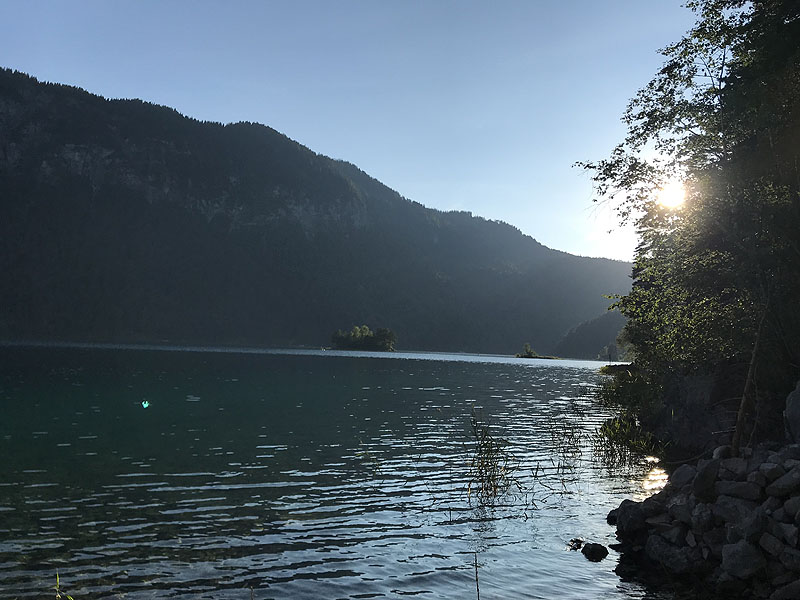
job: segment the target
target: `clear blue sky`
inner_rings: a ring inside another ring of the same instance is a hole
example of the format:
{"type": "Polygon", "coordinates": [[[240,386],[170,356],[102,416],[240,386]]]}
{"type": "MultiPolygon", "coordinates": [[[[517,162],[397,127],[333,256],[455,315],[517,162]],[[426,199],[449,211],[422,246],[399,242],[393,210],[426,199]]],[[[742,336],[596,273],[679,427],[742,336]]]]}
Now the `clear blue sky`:
{"type": "Polygon", "coordinates": [[[571,164],[578,160],[603,158],[625,133],[619,119],[627,102],[664,61],[656,50],[679,38],[695,19],[679,0],[423,0],[217,0],[82,0],[78,1],[0,0],[0,65],[28,73],[42,80],[71,84],[110,98],[138,98],[169,106],[198,119],[226,122],[245,120],[267,124],[320,153],[351,162],[407,197],[434,208],[467,210],[484,217],[506,221],[550,247],[581,255],[631,259],[630,232],[605,233],[614,224],[609,212],[592,204],[590,178],[571,164]]]}

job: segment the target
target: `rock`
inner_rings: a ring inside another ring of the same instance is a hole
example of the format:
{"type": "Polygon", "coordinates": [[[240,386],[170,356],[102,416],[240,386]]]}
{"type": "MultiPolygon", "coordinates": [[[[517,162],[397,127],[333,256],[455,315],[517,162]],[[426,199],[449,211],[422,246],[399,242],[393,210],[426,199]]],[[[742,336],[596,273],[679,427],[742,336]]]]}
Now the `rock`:
{"type": "Polygon", "coordinates": [[[796,600],[800,598],[800,580],[796,580],[781,588],[776,590],[769,596],[769,600],[796,600]]]}
{"type": "Polygon", "coordinates": [[[748,579],[764,568],[767,562],[762,552],[755,546],[744,539],[736,543],[724,545],[722,549],[722,567],[723,571],[740,579],[748,579]]]}
{"type": "Polygon", "coordinates": [[[791,470],[768,485],[765,490],[768,495],[779,497],[785,497],[800,489],[800,467],[796,467],[791,470]]]}
{"type": "Polygon", "coordinates": [[[773,513],[774,511],[783,506],[783,501],[776,497],[769,497],[762,503],[762,507],[768,515],[773,513]]]}
{"type": "Polygon", "coordinates": [[[688,548],[690,547],[677,548],[658,535],[652,535],[647,540],[645,547],[645,552],[647,557],[663,566],[667,571],[673,574],[682,575],[697,572],[707,566],[701,559],[701,555],[697,548],[688,548]]]}
{"type": "Polygon", "coordinates": [[[759,546],[769,554],[778,557],[784,549],[784,546],[782,542],[774,536],[766,532],[762,534],[759,540],[759,546]]]}
{"type": "Polygon", "coordinates": [[[702,504],[697,504],[692,512],[691,523],[692,529],[697,532],[703,532],[711,530],[714,526],[714,516],[710,504],[700,503],[702,504]]]}
{"type": "Polygon", "coordinates": [[[608,514],[606,518],[607,524],[611,525],[613,526],[617,524],[617,520],[619,511],[619,507],[611,510],[608,514]]]}
{"type": "Polygon", "coordinates": [[[795,389],[787,395],[784,413],[784,421],[787,437],[791,442],[800,442],[800,381],[795,389]]]}
{"type": "Polygon", "coordinates": [[[800,509],[800,496],[793,496],[786,500],[786,501],[783,505],[786,514],[794,516],[800,509]]]}
{"type": "Polygon", "coordinates": [[[681,546],[685,544],[685,538],[688,530],[685,525],[678,524],[660,533],[661,536],[671,544],[675,546],[681,546]]]}
{"type": "Polygon", "coordinates": [[[800,573],[800,551],[793,548],[785,548],[778,558],[785,568],[796,573],[800,573]]]}
{"type": "Polygon", "coordinates": [[[720,495],[712,506],[712,511],[715,517],[726,523],[735,525],[747,518],[758,506],[756,502],[725,495],[720,495]]]}
{"type": "Polygon", "coordinates": [[[761,499],[762,489],[756,484],[751,482],[741,481],[718,481],[715,485],[715,491],[717,495],[725,495],[754,501],[761,499]]]}
{"type": "Polygon", "coordinates": [[[789,470],[795,467],[800,466],[800,460],[794,459],[787,459],[783,461],[782,465],[784,469],[789,470]]]}
{"type": "Polygon", "coordinates": [[[703,541],[708,548],[712,556],[717,560],[721,560],[722,556],[722,549],[725,542],[726,534],[725,530],[721,528],[715,528],[703,534],[703,541]]]}
{"type": "Polygon", "coordinates": [[[670,517],[675,521],[688,525],[692,525],[692,511],[687,504],[677,503],[669,506],[668,512],[670,517]]]}
{"type": "Polygon", "coordinates": [[[769,482],[765,474],[759,471],[753,471],[748,474],[746,480],[748,482],[753,483],[760,488],[764,488],[769,482]]]}
{"type": "MultiPolygon", "coordinates": [[[[795,547],[797,546],[800,533],[797,526],[791,524],[781,523],[777,523],[776,527],[778,535],[776,537],[782,540],[791,547],[795,547]]],[[[772,531],[773,535],[775,535],[776,531],[772,531]]]]}
{"type": "Polygon", "coordinates": [[[575,551],[581,549],[585,541],[581,538],[572,538],[567,545],[567,549],[571,551],[575,551]]]}
{"type": "Polygon", "coordinates": [[[649,528],[654,529],[658,531],[665,531],[669,529],[673,526],[673,521],[669,514],[665,513],[661,513],[653,517],[650,517],[645,520],[645,522],[649,528]]]}
{"type": "Polygon", "coordinates": [[[800,444],[796,443],[784,446],[778,451],[781,461],[785,461],[789,459],[800,459],[800,444]]]}
{"type": "Polygon", "coordinates": [[[767,530],[768,518],[764,509],[759,506],[742,520],[738,526],[743,538],[752,543],[757,543],[761,536],[767,530]]]}
{"type": "Polygon", "coordinates": [[[780,464],[772,462],[765,462],[759,467],[759,471],[763,473],[766,477],[769,482],[773,481],[784,475],[786,471],[780,464]]]}
{"type": "Polygon", "coordinates": [[[684,464],[679,467],[670,475],[669,484],[679,489],[692,482],[698,470],[693,466],[686,464],[684,464]]]}
{"type": "Polygon", "coordinates": [[[604,545],[597,543],[585,543],[581,550],[582,554],[589,560],[593,562],[601,562],[608,554],[608,550],[604,545]]]}
{"type": "Polygon", "coordinates": [[[723,445],[714,449],[713,453],[712,455],[713,459],[725,459],[729,458],[733,456],[732,450],[732,446],[728,445],[723,445]]]}
{"type": "Polygon", "coordinates": [[[693,481],[692,488],[694,494],[698,500],[705,502],[710,502],[715,500],[715,485],[719,471],[720,461],[716,459],[707,461],[699,461],[697,473],[693,481]]]}
{"type": "Polygon", "coordinates": [[[696,538],[694,534],[690,529],[686,534],[685,538],[684,539],[685,543],[690,547],[693,548],[697,546],[697,542],[696,538]]]}
{"type": "Polygon", "coordinates": [[[624,500],[617,510],[616,521],[618,535],[622,538],[633,538],[646,530],[646,516],[645,511],[641,503],[628,500],[624,500]]]}
{"type": "Polygon", "coordinates": [[[723,479],[743,480],[746,476],[748,472],[748,462],[746,459],[737,457],[738,458],[728,458],[720,461],[720,469],[723,479]]]}

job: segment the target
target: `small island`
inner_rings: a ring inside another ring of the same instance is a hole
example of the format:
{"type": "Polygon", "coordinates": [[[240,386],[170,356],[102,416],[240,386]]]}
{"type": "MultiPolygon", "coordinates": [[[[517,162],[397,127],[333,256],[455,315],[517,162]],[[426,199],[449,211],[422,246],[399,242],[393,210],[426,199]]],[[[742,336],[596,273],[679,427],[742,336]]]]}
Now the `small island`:
{"type": "Polygon", "coordinates": [[[555,360],[558,358],[554,356],[541,355],[534,351],[529,343],[525,343],[523,347],[523,351],[520,353],[516,353],[514,357],[518,358],[541,359],[555,360]]]}
{"type": "Polygon", "coordinates": [[[374,332],[366,325],[354,326],[350,332],[345,332],[338,330],[332,335],[331,340],[334,349],[345,350],[358,350],[391,352],[395,350],[394,346],[396,342],[396,334],[388,328],[379,328],[374,332]]]}

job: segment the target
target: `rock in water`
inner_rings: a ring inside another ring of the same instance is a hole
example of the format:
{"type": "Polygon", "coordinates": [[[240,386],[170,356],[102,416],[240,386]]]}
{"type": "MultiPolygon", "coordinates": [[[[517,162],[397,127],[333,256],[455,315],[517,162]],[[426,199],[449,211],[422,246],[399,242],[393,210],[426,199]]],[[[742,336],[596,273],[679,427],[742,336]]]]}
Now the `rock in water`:
{"type": "Polygon", "coordinates": [[[585,543],[582,548],[581,551],[587,559],[593,562],[598,562],[603,560],[608,554],[608,550],[604,545],[596,543],[585,543]]]}

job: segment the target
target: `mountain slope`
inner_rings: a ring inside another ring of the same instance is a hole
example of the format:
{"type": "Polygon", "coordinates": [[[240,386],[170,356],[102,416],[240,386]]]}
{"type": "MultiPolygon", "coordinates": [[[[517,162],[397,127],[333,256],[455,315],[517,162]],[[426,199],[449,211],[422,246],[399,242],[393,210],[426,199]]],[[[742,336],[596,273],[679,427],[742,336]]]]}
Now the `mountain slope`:
{"type": "Polygon", "coordinates": [[[177,341],[199,343],[275,345],[326,345],[332,331],[361,323],[395,330],[400,348],[509,353],[530,341],[539,352],[549,352],[568,330],[602,312],[609,302],[602,295],[629,289],[629,263],[577,257],[543,247],[511,226],[458,212],[439,212],[407,200],[353,166],[317,154],[268,127],[247,122],[227,125],[195,121],[171,109],[133,100],[107,100],[70,86],[43,84],[23,74],[0,69],[0,267],[7,283],[0,291],[0,337],[124,341],[177,341]]]}

